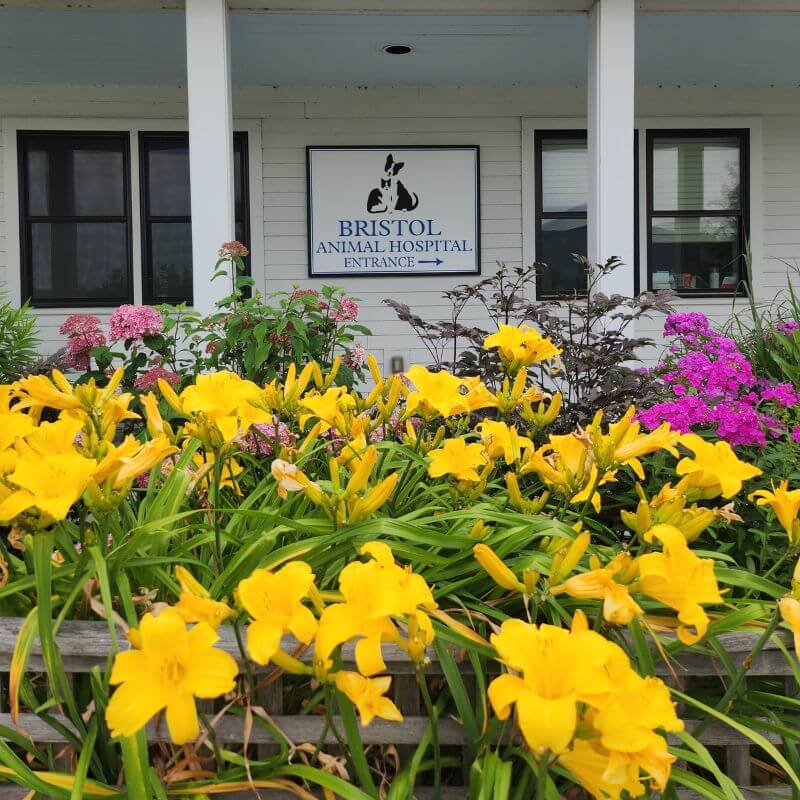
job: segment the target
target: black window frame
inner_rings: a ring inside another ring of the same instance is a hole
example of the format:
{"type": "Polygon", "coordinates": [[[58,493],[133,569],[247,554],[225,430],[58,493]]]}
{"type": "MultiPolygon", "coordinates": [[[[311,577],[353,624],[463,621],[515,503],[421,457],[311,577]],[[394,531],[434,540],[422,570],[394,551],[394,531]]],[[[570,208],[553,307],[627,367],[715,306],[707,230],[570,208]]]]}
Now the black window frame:
{"type": "MultiPolygon", "coordinates": [[[[193,302],[193,297],[156,297],[153,291],[153,267],[150,257],[150,223],[155,222],[191,223],[191,215],[151,215],[149,205],[147,142],[179,142],[189,147],[189,136],[187,131],[162,131],[148,130],[139,132],[138,140],[141,245],[142,280],[142,293],[143,303],[153,305],[186,303],[190,307],[193,302]]],[[[242,215],[243,243],[250,249],[251,228],[250,221],[249,144],[248,131],[234,131],[232,156],[237,147],[241,148],[242,156],[241,182],[242,198],[242,215]]],[[[245,260],[247,276],[251,275],[251,263],[249,255],[245,260]]],[[[209,279],[214,261],[209,260],[209,279]]],[[[210,254],[208,259],[213,259],[215,254],[210,254]]]]}
{"type": "MultiPolygon", "coordinates": [[[[588,129],[535,129],[534,134],[534,244],[537,262],[541,248],[542,219],[570,219],[582,218],[587,220],[588,229],[588,203],[586,212],[567,211],[563,212],[547,212],[543,210],[542,142],[546,140],[571,139],[582,139],[586,142],[588,151],[588,129]]],[[[640,290],[639,191],[639,129],[634,129],[633,143],[634,151],[634,231],[633,252],[634,294],[638,295],[640,290]]],[[[583,291],[567,290],[548,292],[542,291],[538,279],[536,285],[536,300],[562,299],[572,297],[586,297],[589,289],[583,291]]]]}
{"type": "Polygon", "coordinates": [[[133,302],[134,296],[131,185],[130,131],[56,130],[25,129],[17,131],[17,159],[18,175],[21,297],[36,308],[105,308],[133,302]],[[70,139],[119,140],[123,159],[123,215],[34,215],[28,213],[29,189],[26,164],[27,142],[32,137],[70,139]],[[91,298],[82,297],[36,298],[33,293],[33,283],[31,225],[35,223],[78,223],[87,221],[94,222],[124,223],[126,232],[125,267],[126,292],[119,297],[91,298]]]}
{"type": "MultiPolygon", "coordinates": [[[[746,248],[750,233],[750,128],[703,128],[657,129],[647,129],[646,146],[646,176],[647,282],[648,290],[653,291],[652,279],[654,266],[652,232],[652,219],[660,217],[738,217],[738,230],[741,248],[746,248]],[[698,209],[669,211],[665,210],[654,210],[653,149],[654,139],[671,138],[735,138],[739,140],[739,181],[740,209],[712,210],[698,209]]],[[[748,278],[744,264],[745,250],[738,256],[740,267],[735,289],[686,288],[677,286],[675,290],[679,297],[692,298],[737,297],[745,295],[748,278]]]]}

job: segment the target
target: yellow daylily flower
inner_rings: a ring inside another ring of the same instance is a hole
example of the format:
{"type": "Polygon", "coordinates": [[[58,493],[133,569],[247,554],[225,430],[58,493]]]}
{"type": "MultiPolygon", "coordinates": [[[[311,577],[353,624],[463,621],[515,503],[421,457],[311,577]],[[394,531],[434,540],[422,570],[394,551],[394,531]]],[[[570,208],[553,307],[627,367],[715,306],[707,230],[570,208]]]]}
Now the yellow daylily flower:
{"type": "Polygon", "coordinates": [[[470,412],[470,407],[464,389],[464,381],[446,371],[431,372],[421,365],[414,365],[405,374],[415,388],[408,392],[406,399],[406,416],[417,414],[429,419],[439,416],[447,418],[454,415],[470,412]]]}
{"type": "Polygon", "coordinates": [[[501,421],[484,420],[476,426],[475,430],[480,436],[487,455],[492,459],[504,458],[506,464],[511,465],[521,459],[524,450],[534,450],[533,442],[527,437],[519,435],[515,426],[510,426],[501,421]]]}
{"type": "Polygon", "coordinates": [[[707,630],[709,621],[702,605],[724,602],[714,572],[714,562],[710,559],[701,559],[690,550],[683,535],[677,528],[667,525],[656,525],[645,535],[646,541],[658,540],[663,545],[663,552],[648,553],[637,558],[640,577],[635,590],[677,611],[679,624],[677,634],[680,640],[687,644],[693,644],[702,639],[707,630]]]}
{"type": "Polygon", "coordinates": [[[693,458],[683,458],[677,463],[676,474],[688,476],[688,486],[700,491],[703,497],[711,498],[721,495],[728,499],[741,492],[743,482],[762,474],[762,470],[738,459],[729,444],[724,441],[708,442],[696,434],[683,434],[680,438],[680,443],[695,454],[693,458]]]}
{"type": "Polygon", "coordinates": [[[598,738],[593,739],[575,739],[570,749],[559,756],[559,763],[597,800],[621,800],[622,796],[639,797],[645,792],[645,788],[639,779],[638,769],[633,767],[620,769],[616,763],[612,765],[613,754],[603,747],[598,738]]]}
{"type": "Polygon", "coordinates": [[[228,370],[200,375],[178,395],[165,380],[159,378],[158,385],[163,396],[178,414],[188,418],[189,422],[183,428],[187,435],[198,437],[209,448],[218,449],[249,429],[255,422],[269,422],[272,418],[263,406],[263,394],[257,385],[228,370]]]}
{"type": "Polygon", "coordinates": [[[478,543],[473,548],[473,554],[478,563],[497,585],[507,590],[525,593],[525,586],[491,548],[486,545],[478,543]]]}
{"type": "Polygon", "coordinates": [[[621,649],[598,634],[588,630],[584,615],[577,612],[572,631],[546,624],[538,626],[515,619],[504,620],[499,633],[491,635],[491,641],[502,661],[511,669],[521,674],[504,674],[493,680],[488,689],[488,697],[496,715],[502,720],[509,717],[512,707],[516,708],[518,725],[528,746],[537,755],[545,751],[560,755],[568,749],[576,732],[579,705],[613,691],[614,686],[609,674],[611,665],[617,660],[629,665],[627,657],[621,649]]]}
{"type": "Polygon", "coordinates": [[[108,453],[99,463],[93,477],[98,484],[109,480],[116,489],[127,487],[138,476],[149,472],[168,456],[178,451],[178,448],[171,444],[166,437],[162,436],[141,443],[131,436],[127,436],[119,446],[110,444],[108,453]]]}
{"type": "Polygon", "coordinates": [[[579,504],[589,501],[597,512],[601,508],[601,499],[596,487],[615,478],[613,472],[600,473],[585,439],[572,434],[566,435],[549,435],[549,442],[528,455],[520,470],[521,475],[534,471],[548,487],[570,500],[574,504],[579,504]]]}
{"type": "Polygon", "coordinates": [[[7,412],[0,412],[0,452],[1,452],[12,446],[18,439],[32,432],[35,428],[35,420],[31,415],[21,412],[9,411],[7,412]]]}
{"type": "Polygon", "coordinates": [[[304,644],[309,644],[317,632],[317,621],[310,610],[302,602],[309,597],[314,581],[314,576],[310,566],[303,561],[291,561],[273,573],[267,569],[257,569],[247,578],[238,584],[238,599],[252,619],[247,631],[247,646],[250,656],[256,663],[265,665],[273,658],[280,648],[281,637],[288,631],[304,644]]]}
{"type": "Polygon", "coordinates": [[[778,607],[783,619],[789,627],[793,635],[796,656],[800,659],[800,599],[791,596],[787,596],[778,600],[778,607]]]}
{"type": "Polygon", "coordinates": [[[356,706],[361,720],[361,724],[366,727],[376,717],[398,722],[403,722],[403,716],[395,704],[385,696],[391,685],[391,678],[387,676],[374,678],[366,678],[358,673],[350,671],[340,671],[335,674],[334,679],[337,688],[356,706]]]}
{"type": "Polygon", "coordinates": [[[24,512],[33,509],[39,512],[45,522],[64,519],[72,506],[81,497],[97,463],[74,452],[70,454],[57,453],[49,456],[30,454],[17,459],[13,469],[6,477],[7,481],[17,488],[0,502],[0,521],[9,522],[24,512]]]}
{"type": "Polygon", "coordinates": [[[459,480],[478,482],[481,478],[477,470],[489,463],[481,443],[468,443],[461,437],[445,440],[441,448],[429,452],[428,456],[431,460],[428,470],[429,477],[436,478],[450,474],[459,480]]]}
{"type": "Polygon", "coordinates": [[[187,569],[179,565],[175,567],[175,576],[181,586],[181,593],[175,609],[186,622],[206,622],[214,631],[226,619],[236,614],[226,603],[213,600],[210,594],[191,574],[187,569]]]}
{"type": "Polygon", "coordinates": [[[548,339],[544,337],[532,326],[525,324],[518,326],[501,324],[496,332],[485,338],[483,345],[484,349],[498,348],[501,359],[506,367],[507,372],[514,373],[521,367],[552,359],[560,355],[561,351],[548,339]]]}
{"type": "Polygon", "coordinates": [[[305,477],[297,466],[281,459],[275,459],[271,464],[271,472],[277,483],[277,494],[285,501],[288,497],[288,492],[296,492],[304,490],[309,480],[301,480],[305,477]]]}
{"type": "Polygon", "coordinates": [[[360,553],[371,556],[370,561],[349,563],[339,574],[339,586],[344,602],[327,606],[321,615],[315,650],[315,668],[318,675],[324,675],[330,665],[330,657],[336,647],[352,638],[360,637],[355,647],[356,664],[360,673],[368,677],[386,669],[381,652],[381,641],[404,644],[391,617],[414,618],[414,623],[426,638],[426,621],[419,616],[421,610],[432,610],[437,607],[430,588],[422,577],[396,564],[390,548],[382,542],[370,542],[361,547],[360,553]]]}
{"type": "Polygon", "coordinates": [[[347,427],[345,414],[355,407],[355,401],[344,386],[330,387],[322,394],[317,393],[305,396],[300,402],[301,407],[307,412],[300,415],[299,420],[300,426],[304,429],[308,420],[317,420],[321,423],[320,430],[324,431],[334,428],[341,432],[345,431],[347,427]]]}
{"type": "Polygon", "coordinates": [[[66,455],[72,455],[78,452],[76,442],[83,428],[83,422],[79,418],[62,416],[55,422],[42,422],[22,438],[16,441],[15,448],[20,455],[37,455],[43,457],[59,454],[66,455]]]}
{"type": "Polygon", "coordinates": [[[772,509],[780,523],[786,532],[791,546],[800,546],[800,520],[798,516],[800,512],[800,489],[788,490],[788,480],[781,480],[777,488],[773,482],[771,491],[765,489],[757,490],[750,494],[748,498],[751,502],[755,497],[757,506],[767,505],[772,509]]]}
{"type": "Polygon", "coordinates": [[[688,499],[684,491],[688,482],[685,477],[674,488],[671,483],[664,484],[657,494],[648,499],[639,483],[635,488],[640,499],[635,512],[624,510],[620,512],[621,519],[628,528],[643,538],[652,527],[658,524],[672,525],[682,532],[688,543],[692,542],[718,518],[718,510],[700,507],[696,504],[687,507],[688,499]]]}
{"type": "MultiPolygon", "coordinates": [[[[204,491],[209,491],[214,474],[214,466],[217,457],[214,450],[196,451],[191,458],[196,471],[195,485],[199,484],[204,491]]],[[[223,458],[223,464],[220,473],[220,488],[231,488],[235,494],[242,495],[236,479],[243,471],[242,466],[232,457],[223,458]]]]}
{"type": "Polygon", "coordinates": [[[644,434],[640,432],[640,423],[633,420],[637,408],[631,406],[621,419],[609,425],[606,433],[602,432],[603,411],[598,411],[586,431],[599,471],[604,472],[622,465],[629,465],[640,480],[644,480],[644,472],[639,458],[663,449],[678,457],[676,446],[681,434],[672,430],[670,424],[665,422],[654,431],[644,434]]]}
{"type": "Polygon", "coordinates": [[[167,726],[173,743],[183,744],[197,737],[199,729],[195,698],[215,698],[232,690],[238,667],[232,656],[214,647],[219,638],[211,627],[201,622],[189,629],[179,614],[169,607],[156,616],[147,613],[141,620],[139,631],[140,648],[116,654],[110,681],[111,685],[118,685],[106,708],[106,721],[113,737],[135,735],[156,714],[165,709],[167,726]]]}
{"type": "Polygon", "coordinates": [[[555,596],[564,593],[576,599],[603,600],[603,617],[607,622],[617,625],[627,625],[636,617],[644,613],[631,596],[629,587],[626,582],[635,576],[635,564],[628,553],[622,551],[603,567],[598,566],[586,572],[572,576],[561,584],[551,587],[550,592],[555,596]]]}

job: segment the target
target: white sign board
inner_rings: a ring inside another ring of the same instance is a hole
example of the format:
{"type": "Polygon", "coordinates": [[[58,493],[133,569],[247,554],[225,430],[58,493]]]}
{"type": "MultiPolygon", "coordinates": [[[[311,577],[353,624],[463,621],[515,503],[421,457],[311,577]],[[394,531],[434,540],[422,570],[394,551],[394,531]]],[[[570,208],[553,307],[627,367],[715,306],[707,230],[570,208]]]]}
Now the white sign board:
{"type": "Polygon", "coordinates": [[[328,276],[406,274],[412,275],[480,274],[479,229],[479,151],[477,146],[371,147],[307,147],[309,276],[328,276]]]}

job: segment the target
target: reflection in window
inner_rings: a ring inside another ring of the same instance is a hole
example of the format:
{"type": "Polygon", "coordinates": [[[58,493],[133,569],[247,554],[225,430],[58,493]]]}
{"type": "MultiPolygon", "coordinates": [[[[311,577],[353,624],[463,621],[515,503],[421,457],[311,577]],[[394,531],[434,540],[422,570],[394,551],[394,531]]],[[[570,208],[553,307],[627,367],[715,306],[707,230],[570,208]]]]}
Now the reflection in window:
{"type": "Polygon", "coordinates": [[[564,293],[585,292],[587,287],[587,275],[575,260],[574,255],[587,255],[588,160],[586,134],[581,131],[555,132],[537,131],[535,141],[536,176],[536,261],[545,266],[537,279],[537,295],[541,297],[564,293]]]}
{"type": "Polygon", "coordinates": [[[116,305],[130,300],[130,221],[128,198],[128,133],[26,132],[21,130],[18,141],[20,156],[22,294],[38,306],[116,305]]]}
{"type": "Polygon", "coordinates": [[[694,131],[689,133],[651,132],[648,137],[650,167],[648,175],[649,217],[648,267],[652,288],[674,288],[683,293],[734,292],[743,276],[743,255],[746,245],[746,179],[747,133],[742,131],[694,131]]]}
{"type": "MultiPolygon", "coordinates": [[[[144,298],[147,303],[165,303],[192,302],[192,256],[188,134],[184,132],[166,133],[147,133],[141,133],[139,147],[141,164],[144,298]]],[[[234,133],[235,236],[245,244],[249,244],[249,216],[247,182],[247,149],[246,133],[234,133]]],[[[215,256],[208,253],[210,278],[215,256]]]]}

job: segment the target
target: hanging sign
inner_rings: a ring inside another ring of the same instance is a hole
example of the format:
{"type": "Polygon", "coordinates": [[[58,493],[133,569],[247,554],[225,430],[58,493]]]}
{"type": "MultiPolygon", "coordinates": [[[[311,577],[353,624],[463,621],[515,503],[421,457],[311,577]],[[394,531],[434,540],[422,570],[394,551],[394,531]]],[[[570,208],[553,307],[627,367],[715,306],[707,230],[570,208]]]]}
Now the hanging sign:
{"type": "Polygon", "coordinates": [[[480,274],[479,232],[479,147],[473,146],[368,147],[307,147],[309,276],[480,274]]]}

